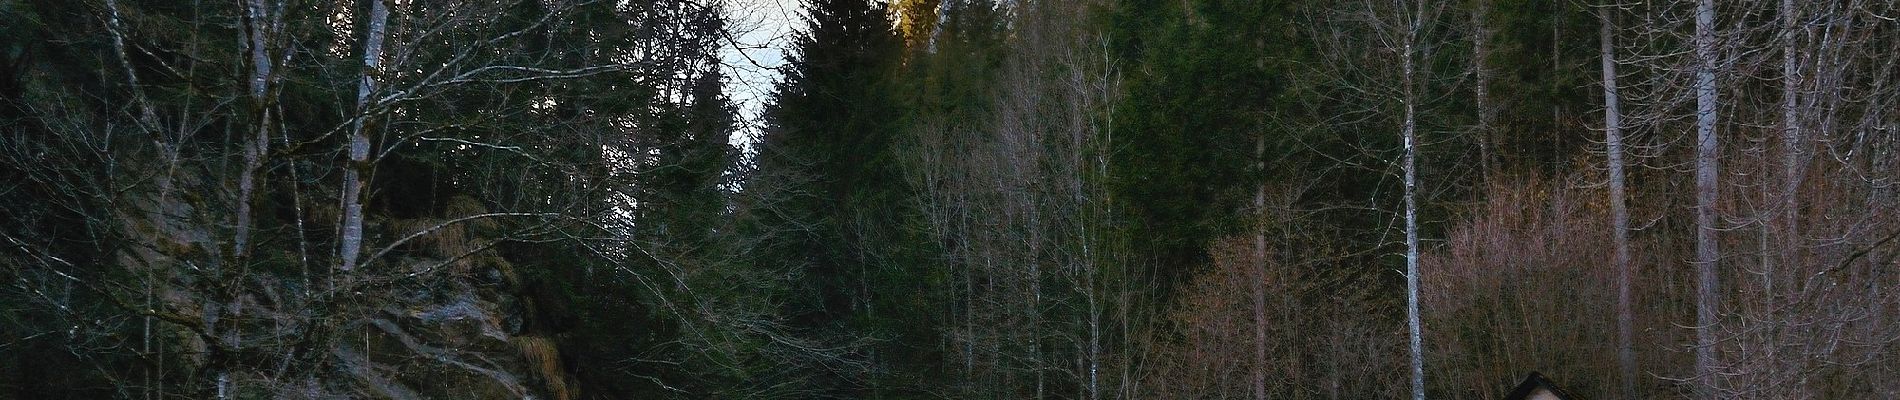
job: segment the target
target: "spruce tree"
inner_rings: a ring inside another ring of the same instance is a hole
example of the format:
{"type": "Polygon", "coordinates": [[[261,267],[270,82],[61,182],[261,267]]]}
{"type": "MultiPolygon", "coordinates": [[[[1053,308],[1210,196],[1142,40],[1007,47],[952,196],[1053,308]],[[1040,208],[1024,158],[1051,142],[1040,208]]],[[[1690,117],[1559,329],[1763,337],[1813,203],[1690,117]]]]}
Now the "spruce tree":
{"type": "MultiPolygon", "coordinates": [[[[890,89],[902,46],[883,6],[862,0],[810,0],[805,29],[795,37],[788,65],[766,108],[763,131],[756,145],[755,171],[746,184],[754,241],[751,260],[796,277],[781,310],[795,330],[834,346],[849,346],[880,335],[878,324],[889,324],[887,317],[912,310],[879,310],[876,305],[910,294],[886,290],[902,276],[901,246],[892,245],[904,232],[902,222],[910,192],[903,180],[893,149],[900,113],[890,89]]],[[[812,383],[822,392],[843,396],[868,385],[862,370],[880,356],[876,351],[856,351],[849,359],[817,361],[812,383]]]]}

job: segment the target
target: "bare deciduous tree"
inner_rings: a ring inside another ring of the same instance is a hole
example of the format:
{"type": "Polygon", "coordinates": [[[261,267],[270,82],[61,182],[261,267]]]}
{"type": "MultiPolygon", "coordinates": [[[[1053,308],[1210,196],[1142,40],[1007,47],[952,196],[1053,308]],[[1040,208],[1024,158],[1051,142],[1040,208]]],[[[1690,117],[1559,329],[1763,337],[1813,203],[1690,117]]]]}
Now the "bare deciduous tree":
{"type": "Polygon", "coordinates": [[[1637,370],[1634,339],[1635,320],[1632,295],[1634,280],[1629,250],[1629,214],[1627,206],[1624,140],[1621,117],[1622,110],[1618,93],[1618,79],[1615,37],[1615,7],[1602,7],[1601,12],[1600,43],[1600,59],[1604,108],[1604,123],[1611,225],[1612,257],[1617,273],[1616,319],[1617,323],[1617,349],[1621,383],[1621,396],[1626,399],[1637,399],[1637,370]]]}
{"type": "Polygon", "coordinates": [[[1704,388],[1713,388],[1716,377],[1716,354],[1719,305],[1718,294],[1719,234],[1717,201],[1720,193],[1718,122],[1719,103],[1717,97],[1716,74],[1720,64],[1716,40],[1714,0],[1698,0],[1695,11],[1695,33],[1693,43],[1696,65],[1696,75],[1694,88],[1696,124],[1695,188],[1696,198],[1696,258],[1694,264],[1697,271],[1696,300],[1697,308],[1695,353],[1697,382],[1704,388]]]}

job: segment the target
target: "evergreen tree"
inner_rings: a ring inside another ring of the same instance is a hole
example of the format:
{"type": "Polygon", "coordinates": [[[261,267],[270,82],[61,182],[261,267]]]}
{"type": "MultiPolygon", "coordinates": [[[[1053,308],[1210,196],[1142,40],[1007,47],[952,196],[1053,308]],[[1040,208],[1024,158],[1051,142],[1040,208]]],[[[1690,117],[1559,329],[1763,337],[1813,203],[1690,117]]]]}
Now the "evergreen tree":
{"type": "Polygon", "coordinates": [[[1208,263],[1206,250],[1214,239],[1247,227],[1250,200],[1258,182],[1271,175],[1287,176],[1300,173],[1314,148],[1327,152],[1329,143],[1308,138],[1306,99],[1300,96],[1308,46],[1296,22],[1300,8],[1293,2],[1216,0],[1182,1],[1126,0],[1116,4],[1109,29],[1117,57],[1130,64],[1121,86],[1125,96],[1118,103],[1112,171],[1119,210],[1132,224],[1124,228],[1134,239],[1140,259],[1154,263],[1164,287],[1186,277],[1189,267],[1208,263]],[[1261,158],[1271,158],[1272,172],[1256,167],[1261,158]],[[1249,145],[1264,139],[1262,152],[1249,145]]]}
{"type": "MultiPolygon", "coordinates": [[[[901,113],[891,88],[902,45],[882,5],[862,0],[812,0],[806,3],[806,28],[795,37],[789,61],[765,111],[764,131],[758,139],[755,170],[746,183],[753,234],[759,243],[749,258],[758,264],[773,265],[796,278],[782,308],[791,325],[808,337],[823,338],[832,346],[851,346],[878,339],[889,320],[913,310],[880,308],[915,294],[893,291],[912,265],[901,262],[901,241],[910,193],[897,163],[894,145],[901,113]]],[[[820,361],[811,383],[825,396],[845,396],[871,384],[865,375],[883,355],[872,348],[863,348],[846,358],[820,361]]]]}

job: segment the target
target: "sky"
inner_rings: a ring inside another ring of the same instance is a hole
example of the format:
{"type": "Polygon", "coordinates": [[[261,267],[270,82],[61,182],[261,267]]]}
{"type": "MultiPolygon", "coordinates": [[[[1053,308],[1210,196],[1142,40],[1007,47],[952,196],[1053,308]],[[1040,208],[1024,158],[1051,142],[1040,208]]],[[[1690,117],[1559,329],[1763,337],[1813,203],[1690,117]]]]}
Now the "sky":
{"type": "Polygon", "coordinates": [[[733,144],[747,150],[758,130],[755,122],[779,74],[776,69],[784,64],[783,50],[789,45],[790,38],[799,20],[800,0],[731,0],[728,9],[728,27],[733,30],[735,43],[728,43],[722,55],[728,77],[727,92],[741,113],[743,126],[731,140],[733,144]]]}

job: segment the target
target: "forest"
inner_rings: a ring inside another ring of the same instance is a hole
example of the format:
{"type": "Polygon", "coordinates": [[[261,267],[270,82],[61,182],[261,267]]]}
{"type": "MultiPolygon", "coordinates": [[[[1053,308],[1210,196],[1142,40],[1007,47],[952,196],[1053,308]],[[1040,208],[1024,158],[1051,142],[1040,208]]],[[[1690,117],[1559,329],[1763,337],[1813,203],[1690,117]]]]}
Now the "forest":
{"type": "Polygon", "coordinates": [[[1534,370],[1581,399],[1900,399],[1900,3],[1893,0],[822,0],[780,1],[790,35],[766,45],[747,41],[769,0],[0,0],[0,399],[1501,399],[1534,370]],[[731,56],[764,45],[782,46],[783,64],[731,56]]]}

